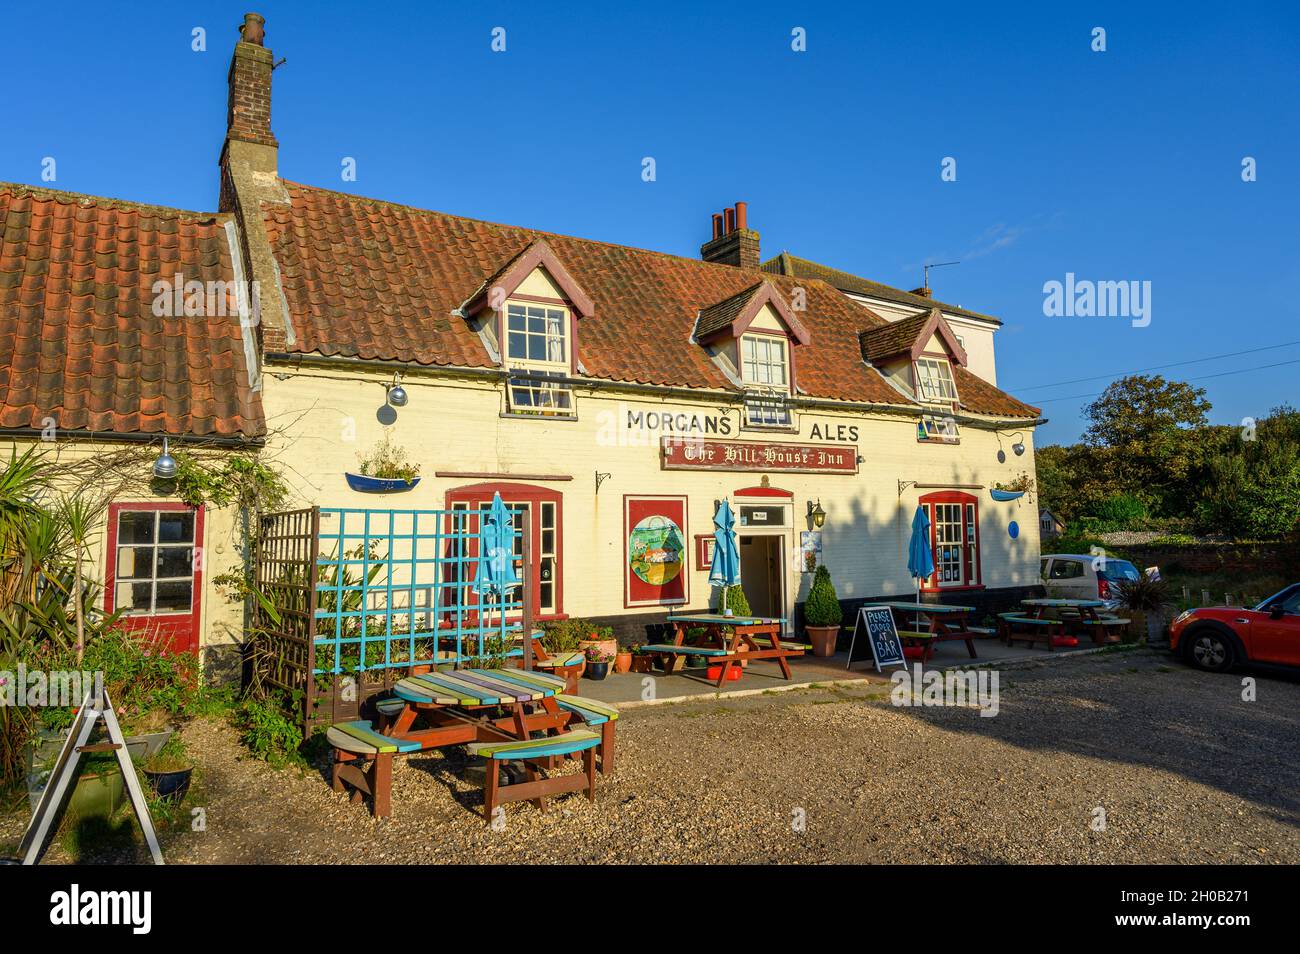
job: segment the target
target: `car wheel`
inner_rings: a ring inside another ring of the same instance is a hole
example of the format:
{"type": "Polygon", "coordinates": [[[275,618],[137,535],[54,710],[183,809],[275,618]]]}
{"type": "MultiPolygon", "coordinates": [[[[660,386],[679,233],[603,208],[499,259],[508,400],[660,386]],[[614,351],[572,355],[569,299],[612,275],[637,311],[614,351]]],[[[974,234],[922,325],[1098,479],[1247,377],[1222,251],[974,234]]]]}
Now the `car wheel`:
{"type": "Polygon", "coordinates": [[[1187,658],[1197,668],[1211,672],[1225,672],[1233,665],[1234,651],[1230,639],[1217,629],[1206,627],[1187,634],[1187,658]]]}

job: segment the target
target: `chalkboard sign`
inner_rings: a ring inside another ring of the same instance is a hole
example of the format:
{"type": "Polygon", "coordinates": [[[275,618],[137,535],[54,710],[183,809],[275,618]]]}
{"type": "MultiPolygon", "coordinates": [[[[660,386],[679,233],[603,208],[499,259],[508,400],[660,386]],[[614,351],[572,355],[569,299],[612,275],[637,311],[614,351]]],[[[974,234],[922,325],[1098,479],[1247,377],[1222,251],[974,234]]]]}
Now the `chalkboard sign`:
{"type": "Polygon", "coordinates": [[[866,605],[860,608],[849,653],[847,669],[870,660],[874,662],[876,670],[880,671],[884,666],[905,665],[905,659],[901,642],[893,618],[891,609],[887,606],[866,605]]]}

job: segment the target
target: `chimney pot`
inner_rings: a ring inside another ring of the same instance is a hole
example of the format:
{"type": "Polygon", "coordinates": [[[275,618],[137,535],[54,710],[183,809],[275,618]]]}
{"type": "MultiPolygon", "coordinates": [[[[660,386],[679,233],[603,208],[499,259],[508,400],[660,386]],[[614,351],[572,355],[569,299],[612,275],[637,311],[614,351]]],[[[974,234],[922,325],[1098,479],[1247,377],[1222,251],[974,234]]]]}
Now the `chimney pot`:
{"type": "Polygon", "coordinates": [[[244,23],[239,27],[242,41],[260,46],[264,46],[264,30],[265,18],[258,13],[245,13],[244,18],[244,23]]]}
{"type": "Polygon", "coordinates": [[[712,215],[713,235],[713,239],[720,238],[723,234],[723,217],[721,213],[716,213],[712,215]]]}
{"type": "Polygon", "coordinates": [[[737,202],[735,205],[735,214],[736,226],[739,230],[747,228],[747,202],[737,202]]]}
{"type": "Polygon", "coordinates": [[[734,208],[728,208],[724,210],[725,224],[725,234],[729,234],[734,231],[736,227],[735,212],[734,208]]]}

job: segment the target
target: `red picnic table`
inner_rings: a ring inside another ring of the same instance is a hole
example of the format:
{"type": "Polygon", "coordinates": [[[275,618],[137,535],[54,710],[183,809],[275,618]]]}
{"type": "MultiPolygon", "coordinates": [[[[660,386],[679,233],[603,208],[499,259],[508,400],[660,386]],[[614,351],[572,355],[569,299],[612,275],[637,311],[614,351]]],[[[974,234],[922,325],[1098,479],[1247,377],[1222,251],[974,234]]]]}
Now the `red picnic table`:
{"type": "Polygon", "coordinates": [[[654,644],[642,647],[642,653],[656,653],[665,655],[669,671],[673,671],[678,659],[689,655],[704,656],[709,662],[722,664],[716,687],[721,688],[734,664],[738,668],[743,660],[773,660],[778,664],[785,679],[791,679],[792,675],[787,658],[804,655],[805,647],[801,644],[780,640],[787,619],[750,616],[729,616],[713,613],[670,614],[667,619],[675,631],[672,643],[654,644]],[[705,631],[704,644],[686,644],[687,630],[701,628],[705,631]]]}
{"type": "Polygon", "coordinates": [[[978,658],[973,640],[979,635],[969,629],[969,616],[976,611],[975,607],[930,603],[908,602],[885,602],[877,605],[886,606],[900,614],[913,614],[925,617],[927,629],[923,631],[915,630],[899,630],[899,636],[904,645],[923,646],[922,660],[927,661],[932,657],[937,643],[945,641],[965,641],[970,658],[978,658]]]}

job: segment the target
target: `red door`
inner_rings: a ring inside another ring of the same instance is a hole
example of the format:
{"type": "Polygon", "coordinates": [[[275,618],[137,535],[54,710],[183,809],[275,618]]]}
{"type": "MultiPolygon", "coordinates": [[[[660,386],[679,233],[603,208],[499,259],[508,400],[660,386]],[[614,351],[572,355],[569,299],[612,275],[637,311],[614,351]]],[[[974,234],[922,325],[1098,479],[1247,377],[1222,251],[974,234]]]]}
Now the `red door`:
{"type": "Polygon", "coordinates": [[[1300,587],[1278,602],[1282,604],[1283,614],[1275,619],[1268,608],[1259,612],[1253,611],[1243,614],[1251,619],[1250,632],[1251,655],[1256,661],[1300,666],[1300,587]]]}
{"type": "MultiPolygon", "coordinates": [[[[472,514],[490,509],[494,493],[500,493],[506,506],[516,511],[516,524],[522,524],[529,537],[531,565],[527,570],[532,591],[532,608],[535,620],[562,618],[563,614],[563,527],[562,494],[545,488],[515,483],[482,483],[454,489],[446,494],[448,510],[468,510],[472,514]]],[[[515,574],[522,579],[525,570],[522,564],[522,534],[515,542],[515,574]]],[[[470,515],[467,530],[477,530],[477,517],[470,515]]],[[[477,556],[476,542],[471,541],[470,556],[477,556]]],[[[467,604],[475,601],[471,592],[465,595],[467,604]]]]}
{"type": "Polygon", "coordinates": [[[197,653],[200,645],[201,565],[204,507],[195,508],[181,503],[124,503],[110,505],[108,516],[107,559],[105,608],[108,612],[119,611],[122,627],[140,634],[164,651],[197,653]]]}

